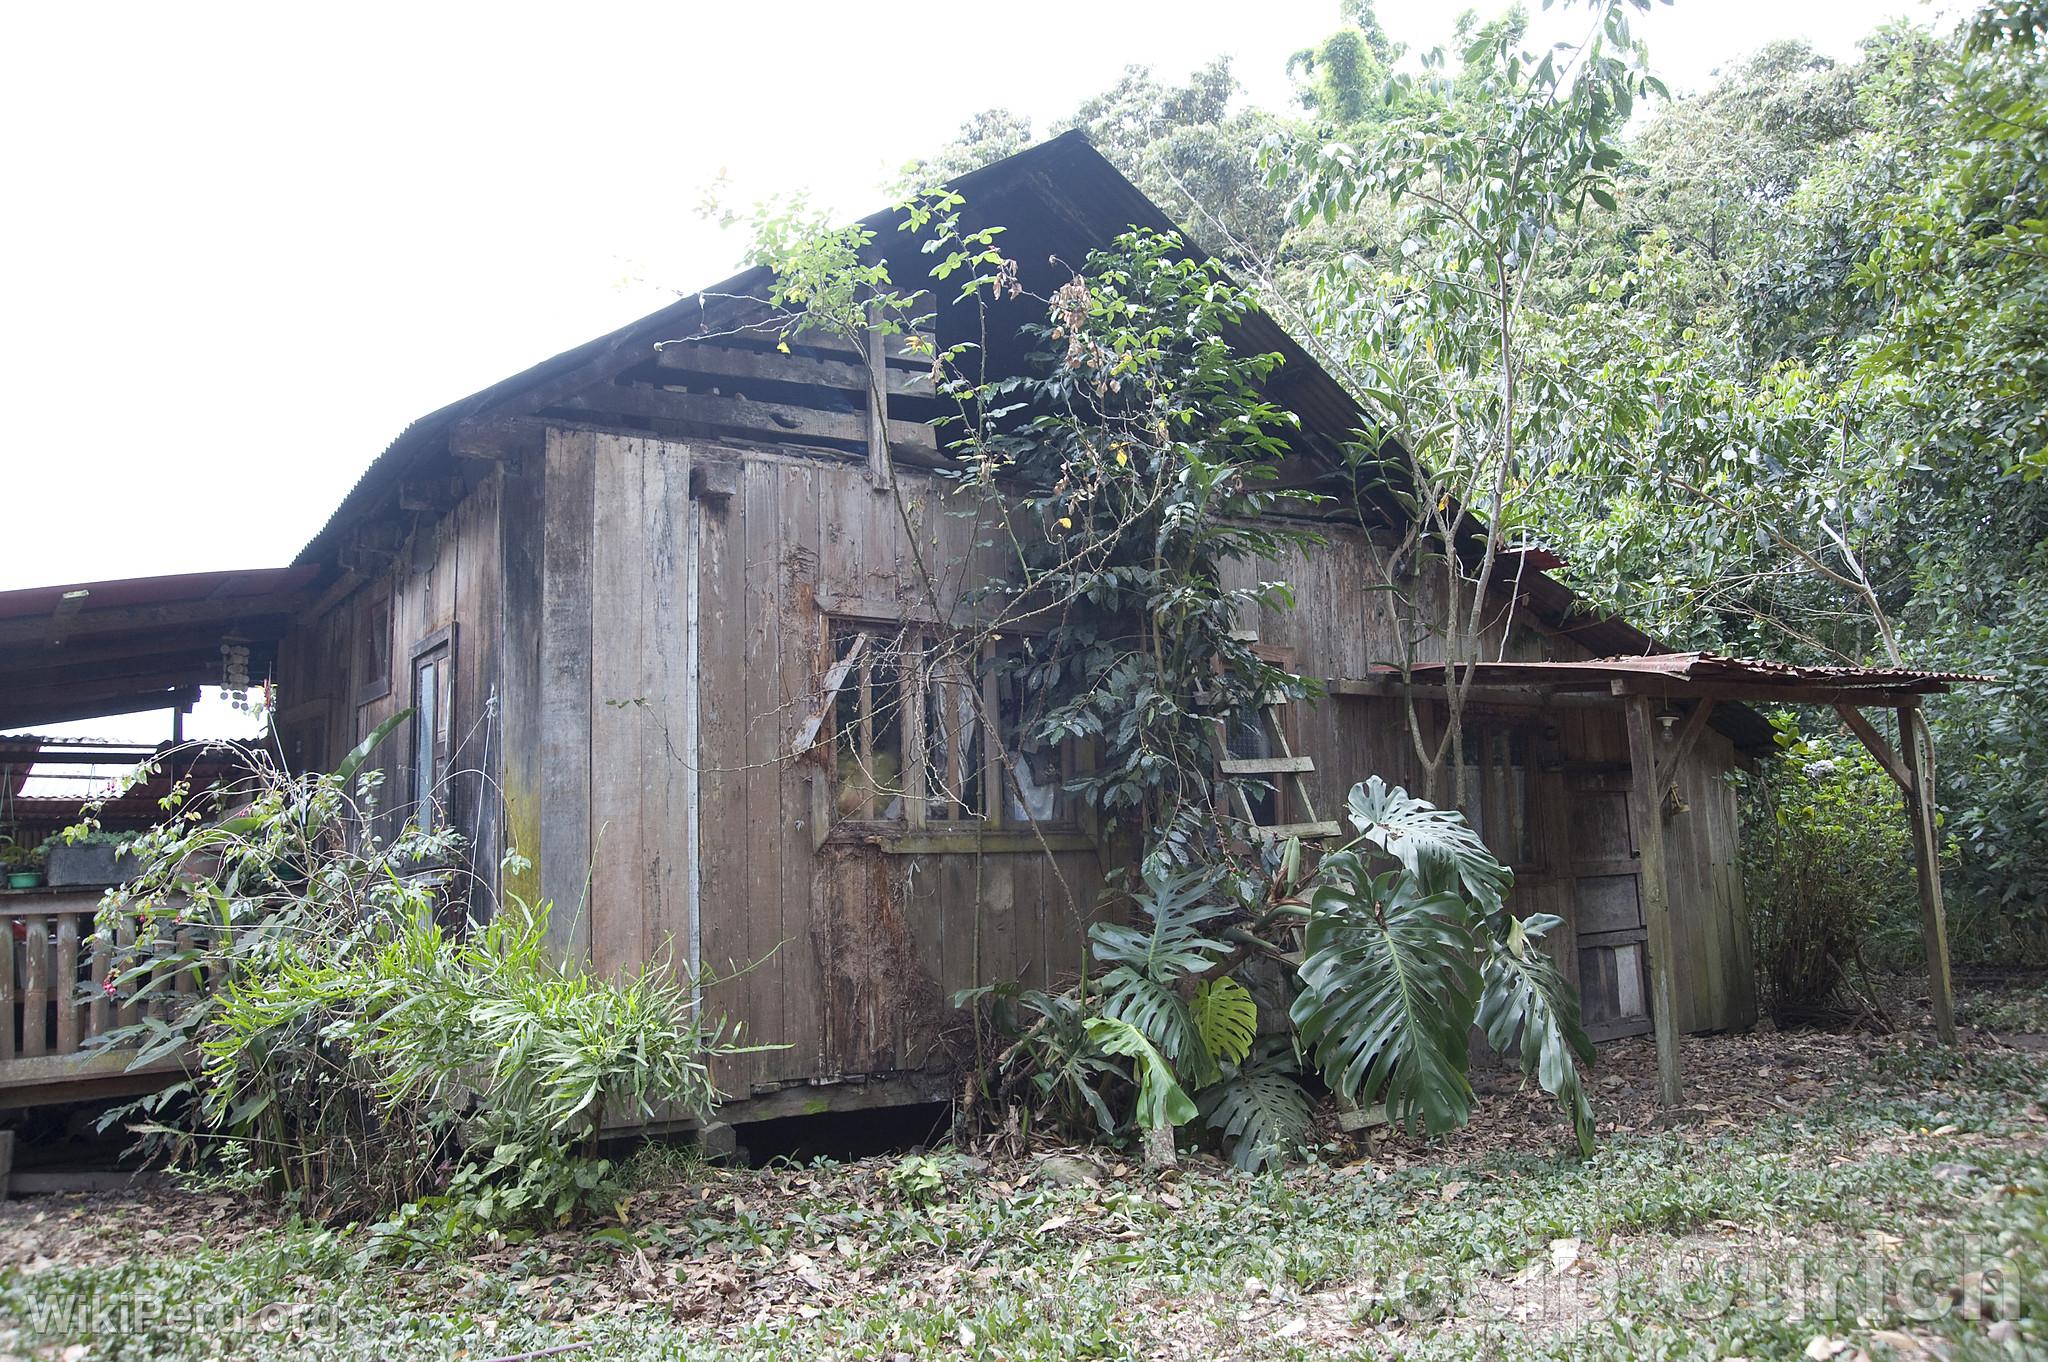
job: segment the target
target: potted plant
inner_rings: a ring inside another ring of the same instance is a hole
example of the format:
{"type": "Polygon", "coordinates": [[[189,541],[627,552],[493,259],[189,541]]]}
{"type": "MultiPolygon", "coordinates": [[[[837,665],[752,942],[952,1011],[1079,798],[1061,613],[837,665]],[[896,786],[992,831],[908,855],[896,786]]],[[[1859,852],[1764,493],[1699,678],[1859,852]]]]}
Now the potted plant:
{"type": "Polygon", "coordinates": [[[18,845],[10,839],[0,840],[0,871],[5,873],[7,887],[13,889],[35,888],[43,882],[43,854],[40,848],[18,845]]]}
{"type": "Polygon", "coordinates": [[[137,872],[134,856],[121,853],[122,844],[136,840],[137,833],[84,827],[73,827],[50,837],[42,846],[47,868],[47,881],[51,887],[89,886],[96,887],[121,883],[137,872]]]}

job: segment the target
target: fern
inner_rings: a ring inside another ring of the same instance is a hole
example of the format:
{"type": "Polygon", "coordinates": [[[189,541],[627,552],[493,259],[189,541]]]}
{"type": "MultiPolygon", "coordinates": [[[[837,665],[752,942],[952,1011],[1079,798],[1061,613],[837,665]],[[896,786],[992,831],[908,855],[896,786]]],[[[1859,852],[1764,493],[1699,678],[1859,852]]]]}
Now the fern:
{"type": "Polygon", "coordinates": [[[1220,1062],[1234,1064],[1242,1062],[1250,1052],[1256,1035],[1258,1019],[1257,1006],[1249,990],[1235,979],[1225,976],[1203,981],[1197,988],[1188,1008],[1195,1028],[1209,1054],[1220,1062]]]}
{"type": "Polygon", "coordinates": [[[1283,1039],[1262,1045],[1258,1056],[1232,1068],[1223,1081],[1203,1094],[1199,1102],[1206,1124],[1225,1138],[1233,1164],[1250,1173],[1294,1154],[1310,1126],[1313,1104],[1297,1079],[1291,1049],[1283,1039]]]}

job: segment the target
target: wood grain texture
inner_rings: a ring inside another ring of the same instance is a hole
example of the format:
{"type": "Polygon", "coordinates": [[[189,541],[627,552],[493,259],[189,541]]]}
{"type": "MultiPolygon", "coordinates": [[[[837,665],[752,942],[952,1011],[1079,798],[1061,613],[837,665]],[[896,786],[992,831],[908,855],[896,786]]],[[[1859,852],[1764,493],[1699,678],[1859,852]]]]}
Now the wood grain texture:
{"type": "Polygon", "coordinates": [[[566,961],[588,960],[592,938],[585,893],[591,858],[592,533],[595,490],[595,438],[587,432],[549,431],[543,505],[543,562],[540,652],[540,802],[537,855],[540,891],[554,906],[549,931],[550,946],[566,961]]]}
{"type": "Polygon", "coordinates": [[[642,763],[641,730],[658,721],[662,697],[649,695],[641,663],[656,620],[648,614],[643,472],[648,441],[625,437],[593,437],[592,518],[590,536],[591,637],[589,718],[590,960],[601,978],[635,970],[644,960],[647,908],[644,878],[659,848],[648,845],[643,820],[651,771],[642,763]]]}
{"type": "Polygon", "coordinates": [[[1657,1043],[1660,1100],[1669,1107],[1683,1100],[1683,1076],[1678,1041],[1680,1031],[1674,961],[1675,939],[1668,886],[1661,801],[1655,786],[1655,755],[1651,701],[1644,697],[1631,697],[1625,713],[1634,786],[1631,794],[1641,867],[1640,891],[1647,930],[1651,992],[1650,1005],[1657,1043]]]}

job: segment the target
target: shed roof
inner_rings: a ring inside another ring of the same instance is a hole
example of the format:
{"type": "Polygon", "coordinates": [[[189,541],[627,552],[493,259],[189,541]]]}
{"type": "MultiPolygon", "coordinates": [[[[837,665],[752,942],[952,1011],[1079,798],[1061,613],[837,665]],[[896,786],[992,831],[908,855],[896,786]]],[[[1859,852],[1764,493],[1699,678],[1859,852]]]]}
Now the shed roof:
{"type": "Polygon", "coordinates": [[[0,729],[188,705],[195,687],[221,679],[223,639],[230,634],[250,645],[252,674],[260,677],[318,568],[306,566],[212,572],[70,584],[0,592],[0,729]]]}
{"type": "MultiPolygon", "coordinates": [[[[1474,686],[1522,689],[1534,693],[1634,693],[1673,699],[1709,698],[1736,702],[1715,707],[1710,723],[1744,750],[1763,750],[1773,745],[1773,728],[1750,704],[1803,703],[1892,706],[1915,703],[1921,695],[1946,692],[1953,683],[1985,683],[1995,678],[1965,673],[1879,667],[1799,665],[1697,652],[1667,652],[1571,661],[1506,661],[1474,663],[1469,669],[1474,686]]],[[[1436,684],[1444,674],[1446,663],[1427,663],[1408,667],[1406,675],[1436,684]]],[[[1383,680],[1402,675],[1402,668],[1373,667],[1370,679],[1383,680]]]]}
{"type": "MultiPolygon", "coordinates": [[[[963,196],[966,227],[1004,226],[1003,248],[1017,259],[1026,286],[1043,294],[1064,281],[1064,272],[1130,229],[1179,230],[1164,212],[1102,156],[1077,129],[961,176],[950,186],[963,196]]],[[[301,565],[328,564],[347,530],[397,502],[401,484],[447,454],[448,434],[458,423],[532,405],[532,396],[613,361],[622,367],[648,358],[657,342],[681,338],[703,323],[708,301],[756,296],[773,277],[762,267],[731,277],[617,330],[563,352],[412,422],[370,466],[295,561],[301,565]]],[[[1270,316],[1255,310],[1240,322],[1233,338],[1247,353],[1278,353],[1283,362],[1265,383],[1272,399],[1298,414],[1306,444],[1335,467],[1341,446],[1356,439],[1366,415],[1351,394],[1270,316]]],[[[1534,558],[1523,565],[1518,584],[1533,614],[1593,654],[1658,653],[1667,648],[1618,618],[1591,611],[1565,584],[1545,574],[1534,558]]],[[[1021,361],[1023,342],[1015,327],[973,325],[971,335],[989,337],[989,362],[1021,361]]],[[[893,240],[900,216],[893,208],[862,220],[881,243],[893,240]]],[[[1398,517],[1398,504],[1382,490],[1374,494],[1398,517]]],[[[1038,320],[1018,301],[1016,321],[1038,320]]],[[[949,331],[942,306],[940,333],[949,331]]]]}

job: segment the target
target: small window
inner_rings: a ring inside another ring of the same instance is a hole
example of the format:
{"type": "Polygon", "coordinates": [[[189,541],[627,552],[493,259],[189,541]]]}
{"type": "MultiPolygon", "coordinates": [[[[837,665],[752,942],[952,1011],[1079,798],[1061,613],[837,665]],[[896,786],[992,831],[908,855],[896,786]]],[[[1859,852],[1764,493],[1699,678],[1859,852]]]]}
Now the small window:
{"type": "Polygon", "coordinates": [[[454,728],[453,628],[439,631],[413,648],[412,687],[413,722],[411,799],[421,828],[432,829],[440,819],[438,802],[450,770],[454,728]]]}
{"type": "Polygon", "coordinates": [[[391,637],[391,601],[386,595],[367,603],[362,612],[355,650],[355,684],[357,705],[367,704],[389,695],[393,686],[390,661],[391,637]]]}
{"type": "Polygon", "coordinates": [[[904,655],[913,638],[899,629],[894,634],[863,627],[835,627],[832,638],[836,674],[841,679],[830,698],[835,746],[834,814],[837,819],[898,820],[905,816],[904,763],[904,655]]]}
{"type": "Polygon", "coordinates": [[[1047,741],[1037,735],[1045,714],[1048,693],[1041,667],[1028,642],[1006,640],[996,646],[994,660],[995,710],[1004,757],[997,768],[1003,796],[998,821],[1007,825],[1068,823],[1072,816],[1070,796],[1066,790],[1068,743],[1047,741]]]}
{"type": "Polygon", "coordinates": [[[926,759],[924,772],[928,820],[945,823],[970,822],[983,820],[984,751],[981,736],[980,678],[969,660],[928,646],[924,652],[923,665],[926,759]]]}
{"type": "Polygon", "coordinates": [[[800,746],[825,730],[833,734],[833,820],[991,828],[1072,821],[1072,802],[1062,787],[1071,768],[1067,745],[1033,738],[1044,703],[1021,642],[976,646],[938,629],[839,622],[830,626],[832,664],[823,681],[820,709],[800,746]],[[984,729],[993,715],[1001,747],[991,752],[984,729]]]}

